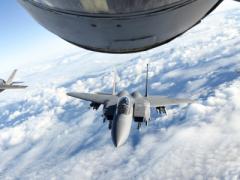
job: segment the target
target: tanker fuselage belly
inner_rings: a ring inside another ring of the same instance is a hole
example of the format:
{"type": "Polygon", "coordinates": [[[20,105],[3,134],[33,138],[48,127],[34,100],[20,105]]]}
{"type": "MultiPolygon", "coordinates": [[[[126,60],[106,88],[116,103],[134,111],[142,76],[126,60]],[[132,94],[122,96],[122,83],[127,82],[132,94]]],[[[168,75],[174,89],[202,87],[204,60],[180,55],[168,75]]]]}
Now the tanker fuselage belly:
{"type": "Polygon", "coordinates": [[[220,4],[223,0],[194,0],[174,8],[163,9],[163,8],[144,12],[127,14],[109,14],[105,15],[99,14],[88,14],[50,9],[25,0],[19,0],[20,2],[39,23],[50,31],[71,43],[84,48],[96,51],[112,53],[123,53],[136,52],[146,50],[168,42],[169,41],[180,35],[195,25],[203,18],[220,4]]]}

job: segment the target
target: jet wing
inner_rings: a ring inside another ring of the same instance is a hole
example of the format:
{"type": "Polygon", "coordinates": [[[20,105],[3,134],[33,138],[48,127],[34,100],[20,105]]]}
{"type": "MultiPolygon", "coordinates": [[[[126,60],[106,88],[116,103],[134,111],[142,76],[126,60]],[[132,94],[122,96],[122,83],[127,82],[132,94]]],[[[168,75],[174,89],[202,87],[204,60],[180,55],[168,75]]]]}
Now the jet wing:
{"type": "Polygon", "coordinates": [[[195,101],[188,99],[173,99],[162,96],[148,96],[147,98],[151,105],[151,107],[157,107],[169,105],[173,105],[186,104],[194,103],[195,101]]]}
{"type": "Polygon", "coordinates": [[[71,93],[67,93],[67,95],[73,97],[88,101],[95,102],[93,103],[103,104],[107,101],[112,101],[110,102],[115,101],[117,104],[117,96],[113,95],[103,94],[99,94],[85,93],[69,92],[71,93]]]}
{"type": "Polygon", "coordinates": [[[1,90],[12,89],[23,89],[29,87],[27,86],[13,85],[1,85],[0,88],[1,90]]]}

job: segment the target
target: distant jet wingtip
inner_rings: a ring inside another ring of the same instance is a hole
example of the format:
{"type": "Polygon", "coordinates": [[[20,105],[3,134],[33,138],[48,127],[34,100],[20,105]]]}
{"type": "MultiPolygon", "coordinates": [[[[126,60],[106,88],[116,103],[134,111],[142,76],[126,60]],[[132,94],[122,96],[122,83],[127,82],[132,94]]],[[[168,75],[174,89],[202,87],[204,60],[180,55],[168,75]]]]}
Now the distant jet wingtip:
{"type": "Polygon", "coordinates": [[[74,94],[73,92],[69,92],[65,94],[69,95],[67,96],[72,96],[73,98],[74,94]]]}

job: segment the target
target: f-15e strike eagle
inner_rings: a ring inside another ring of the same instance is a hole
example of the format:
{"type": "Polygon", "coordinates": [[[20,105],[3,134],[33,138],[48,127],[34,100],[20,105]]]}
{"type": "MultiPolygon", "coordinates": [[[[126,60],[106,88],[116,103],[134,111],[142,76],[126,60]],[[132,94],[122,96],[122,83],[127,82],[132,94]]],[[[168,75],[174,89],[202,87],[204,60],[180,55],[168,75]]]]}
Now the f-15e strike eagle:
{"type": "Polygon", "coordinates": [[[141,95],[141,93],[137,91],[132,93],[128,93],[127,91],[122,91],[118,93],[115,92],[116,86],[114,80],[113,90],[112,94],[104,93],[98,93],[94,94],[90,93],[83,93],[75,92],[67,93],[67,95],[84,100],[91,102],[90,107],[96,110],[103,104],[103,111],[104,123],[107,119],[109,122],[109,129],[111,130],[112,140],[115,146],[118,147],[125,143],[130,133],[131,126],[133,121],[138,122],[138,129],[140,129],[142,123],[145,123],[147,126],[151,118],[151,108],[155,108],[160,113],[166,114],[165,106],[170,105],[178,105],[184,103],[193,103],[193,101],[188,99],[171,99],[166,97],[160,96],[153,96],[148,94],[148,65],[147,67],[145,96],[141,95]]]}
{"type": "Polygon", "coordinates": [[[28,87],[26,86],[17,85],[15,84],[20,84],[24,82],[13,82],[13,80],[16,74],[17,70],[14,70],[10,76],[7,81],[6,81],[2,79],[0,79],[0,93],[4,91],[4,90],[13,89],[23,89],[28,87]]]}

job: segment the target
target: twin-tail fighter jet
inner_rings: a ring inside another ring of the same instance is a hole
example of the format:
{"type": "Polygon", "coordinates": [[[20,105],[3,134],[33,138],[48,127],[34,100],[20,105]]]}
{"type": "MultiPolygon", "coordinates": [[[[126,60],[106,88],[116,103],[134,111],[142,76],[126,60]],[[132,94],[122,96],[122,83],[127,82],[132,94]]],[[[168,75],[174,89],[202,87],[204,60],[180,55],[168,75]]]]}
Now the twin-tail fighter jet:
{"type": "Polygon", "coordinates": [[[138,123],[138,129],[140,129],[142,123],[145,123],[147,127],[151,117],[151,108],[156,108],[159,114],[166,114],[165,106],[172,105],[177,105],[185,103],[193,103],[193,101],[188,99],[171,99],[166,97],[160,96],[153,96],[148,94],[148,67],[147,65],[146,82],[145,95],[143,95],[138,91],[131,93],[126,91],[122,91],[118,93],[115,92],[116,86],[115,79],[114,81],[113,90],[112,94],[104,93],[98,93],[94,94],[90,93],[70,92],[67,95],[84,100],[91,102],[90,107],[96,110],[103,104],[103,113],[104,123],[107,119],[109,122],[109,129],[111,130],[112,140],[115,147],[118,147],[125,143],[130,133],[133,120],[138,123]]]}
{"type": "Polygon", "coordinates": [[[13,89],[23,89],[28,87],[26,86],[18,85],[16,84],[20,84],[24,82],[14,82],[13,80],[16,74],[17,70],[14,70],[10,76],[7,81],[6,81],[2,79],[0,79],[0,93],[4,91],[4,90],[13,89]]]}

